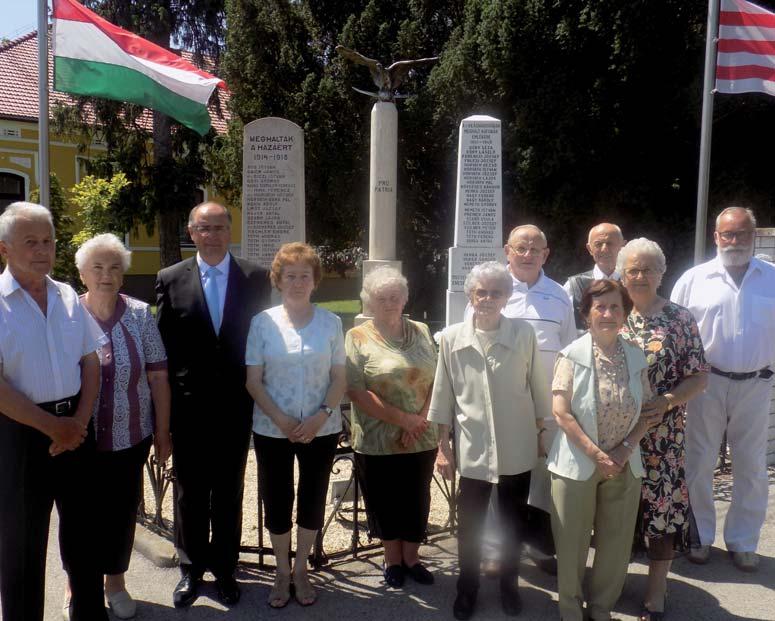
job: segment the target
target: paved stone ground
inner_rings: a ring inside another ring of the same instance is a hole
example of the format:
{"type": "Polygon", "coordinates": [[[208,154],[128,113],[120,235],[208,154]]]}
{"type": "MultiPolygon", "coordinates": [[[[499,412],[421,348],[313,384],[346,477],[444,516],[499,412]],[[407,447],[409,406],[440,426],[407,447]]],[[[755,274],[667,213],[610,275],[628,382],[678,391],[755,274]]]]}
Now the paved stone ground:
{"type": "MultiPolygon", "coordinates": [[[[127,579],[130,592],[138,601],[138,620],[178,620],[195,621],[215,619],[249,620],[278,618],[328,621],[363,618],[374,620],[404,621],[450,619],[455,583],[455,540],[448,537],[439,537],[421,550],[438,579],[436,585],[427,588],[409,582],[404,590],[390,590],[382,583],[379,554],[372,554],[358,560],[337,563],[317,573],[314,580],[319,590],[319,602],[306,609],[293,602],[284,610],[272,610],[265,603],[272,580],[272,572],[255,568],[255,556],[245,555],[238,576],[243,586],[243,598],[236,607],[228,611],[216,601],[212,581],[206,584],[201,596],[190,609],[179,611],[171,607],[171,593],[178,579],[177,569],[159,569],[135,552],[127,579]]],[[[727,478],[718,480],[717,506],[720,519],[717,540],[710,563],[700,568],[683,559],[676,561],[669,582],[669,617],[671,621],[775,621],[775,469],[771,469],[769,511],[760,546],[761,566],[757,574],[744,574],[736,570],[728,559],[722,543],[721,528],[728,504],[730,491],[727,478]]],[[[538,621],[558,619],[554,580],[526,562],[520,580],[525,610],[519,619],[538,621]]],[[[57,558],[56,523],[53,519],[49,554],[45,621],[58,621],[61,617],[61,606],[64,577],[57,558]]],[[[631,564],[628,581],[616,613],[623,621],[635,621],[645,584],[646,565],[637,561],[631,564]]],[[[500,611],[496,581],[484,579],[475,620],[508,619],[500,611]]]]}

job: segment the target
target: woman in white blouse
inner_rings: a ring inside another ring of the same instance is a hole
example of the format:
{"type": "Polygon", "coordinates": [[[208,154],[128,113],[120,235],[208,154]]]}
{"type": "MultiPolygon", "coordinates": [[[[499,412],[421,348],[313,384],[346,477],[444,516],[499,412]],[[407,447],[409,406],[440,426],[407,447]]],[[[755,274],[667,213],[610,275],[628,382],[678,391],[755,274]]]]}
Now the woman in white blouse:
{"type": "Polygon", "coordinates": [[[322,277],[320,258],[309,245],[296,242],[282,245],[271,265],[271,281],[281,294],[282,304],[259,313],[252,320],[246,348],[247,388],[255,402],[253,423],[254,443],[258,464],[259,486],[277,567],[275,581],[268,600],[270,607],[284,607],[290,599],[290,585],[293,580],[296,600],[303,606],[313,605],[317,597],[307,575],[307,560],[317,534],[323,523],[326,492],[341,426],[340,401],[346,388],[344,339],[340,319],[332,313],[313,305],[309,298],[322,277]],[[297,544],[294,567],[291,572],[289,557],[294,496],[293,483],[294,457],[299,461],[299,483],[297,494],[297,544]]]}

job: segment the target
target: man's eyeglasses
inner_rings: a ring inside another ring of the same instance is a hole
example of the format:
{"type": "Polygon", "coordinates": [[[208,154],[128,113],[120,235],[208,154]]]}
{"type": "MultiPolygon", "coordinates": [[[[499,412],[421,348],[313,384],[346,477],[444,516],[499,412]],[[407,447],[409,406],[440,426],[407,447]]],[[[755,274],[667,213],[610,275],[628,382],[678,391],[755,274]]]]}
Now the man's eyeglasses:
{"type": "Polygon", "coordinates": [[[518,245],[520,246],[516,246],[508,245],[514,253],[520,256],[537,256],[541,254],[546,248],[540,248],[518,245]]]}
{"type": "Polygon", "coordinates": [[[754,232],[752,231],[725,231],[721,232],[718,232],[719,237],[726,242],[730,242],[736,239],[741,242],[747,242],[751,240],[753,236],[754,232]]]}
{"type": "Polygon", "coordinates": [[[495,300],[503,298],[505,296],[504,292],[500,290],[476,289],[474,292],[475,297],[479,300],[484,300],[482,299],[489,298],[495,300]]]}
{"type": "Polygon", "coordinates": [[[655,275],[656,271],[650,268],[641,269],[635,268],[628,268],[623,271],[628,278],[633,279],[642,276],[648,278],[655,275]]]}
{"type": "Polygon", "coordinates": [[[224,233],[229,228],[224,225],[192,225],[191,230],[200,234],[224,233]]]}

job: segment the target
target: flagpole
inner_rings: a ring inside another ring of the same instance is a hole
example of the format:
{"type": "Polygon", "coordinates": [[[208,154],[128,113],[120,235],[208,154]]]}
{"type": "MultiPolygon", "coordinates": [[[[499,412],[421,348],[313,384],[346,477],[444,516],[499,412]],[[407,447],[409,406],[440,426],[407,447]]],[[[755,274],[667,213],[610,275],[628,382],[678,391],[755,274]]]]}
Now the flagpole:
{"type": "Polygon", "coordinates": [[[720,0],[709,0],[706,42],[701,130],[700,154],[696,214],[694,263],[698,264],[705,261],[705,252],[707,220],[712,129],[714,94],[716,67],[716,56],[720,0]]]}
{"type": "Polygon", "coordinates": [[[49,109],[48,86],[48,0],[38,0],[38,44],[39,98],[38,131],[39,136],[38,145],[39,203],[50,208],[49,177],[49,109]]]}

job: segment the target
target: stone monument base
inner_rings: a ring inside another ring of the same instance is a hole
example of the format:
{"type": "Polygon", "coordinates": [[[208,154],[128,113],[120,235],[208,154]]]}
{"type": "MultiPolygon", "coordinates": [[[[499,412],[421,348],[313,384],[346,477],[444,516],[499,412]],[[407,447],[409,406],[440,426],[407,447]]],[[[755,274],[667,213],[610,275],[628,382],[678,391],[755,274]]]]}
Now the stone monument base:
{"type": "Polygon", "coordinates": [[[447,326],[463,321],[464,313],[468,300],[463,291],[453,291],[447,290],[446,295],[446,308],[445,325],[447,326]]]}

